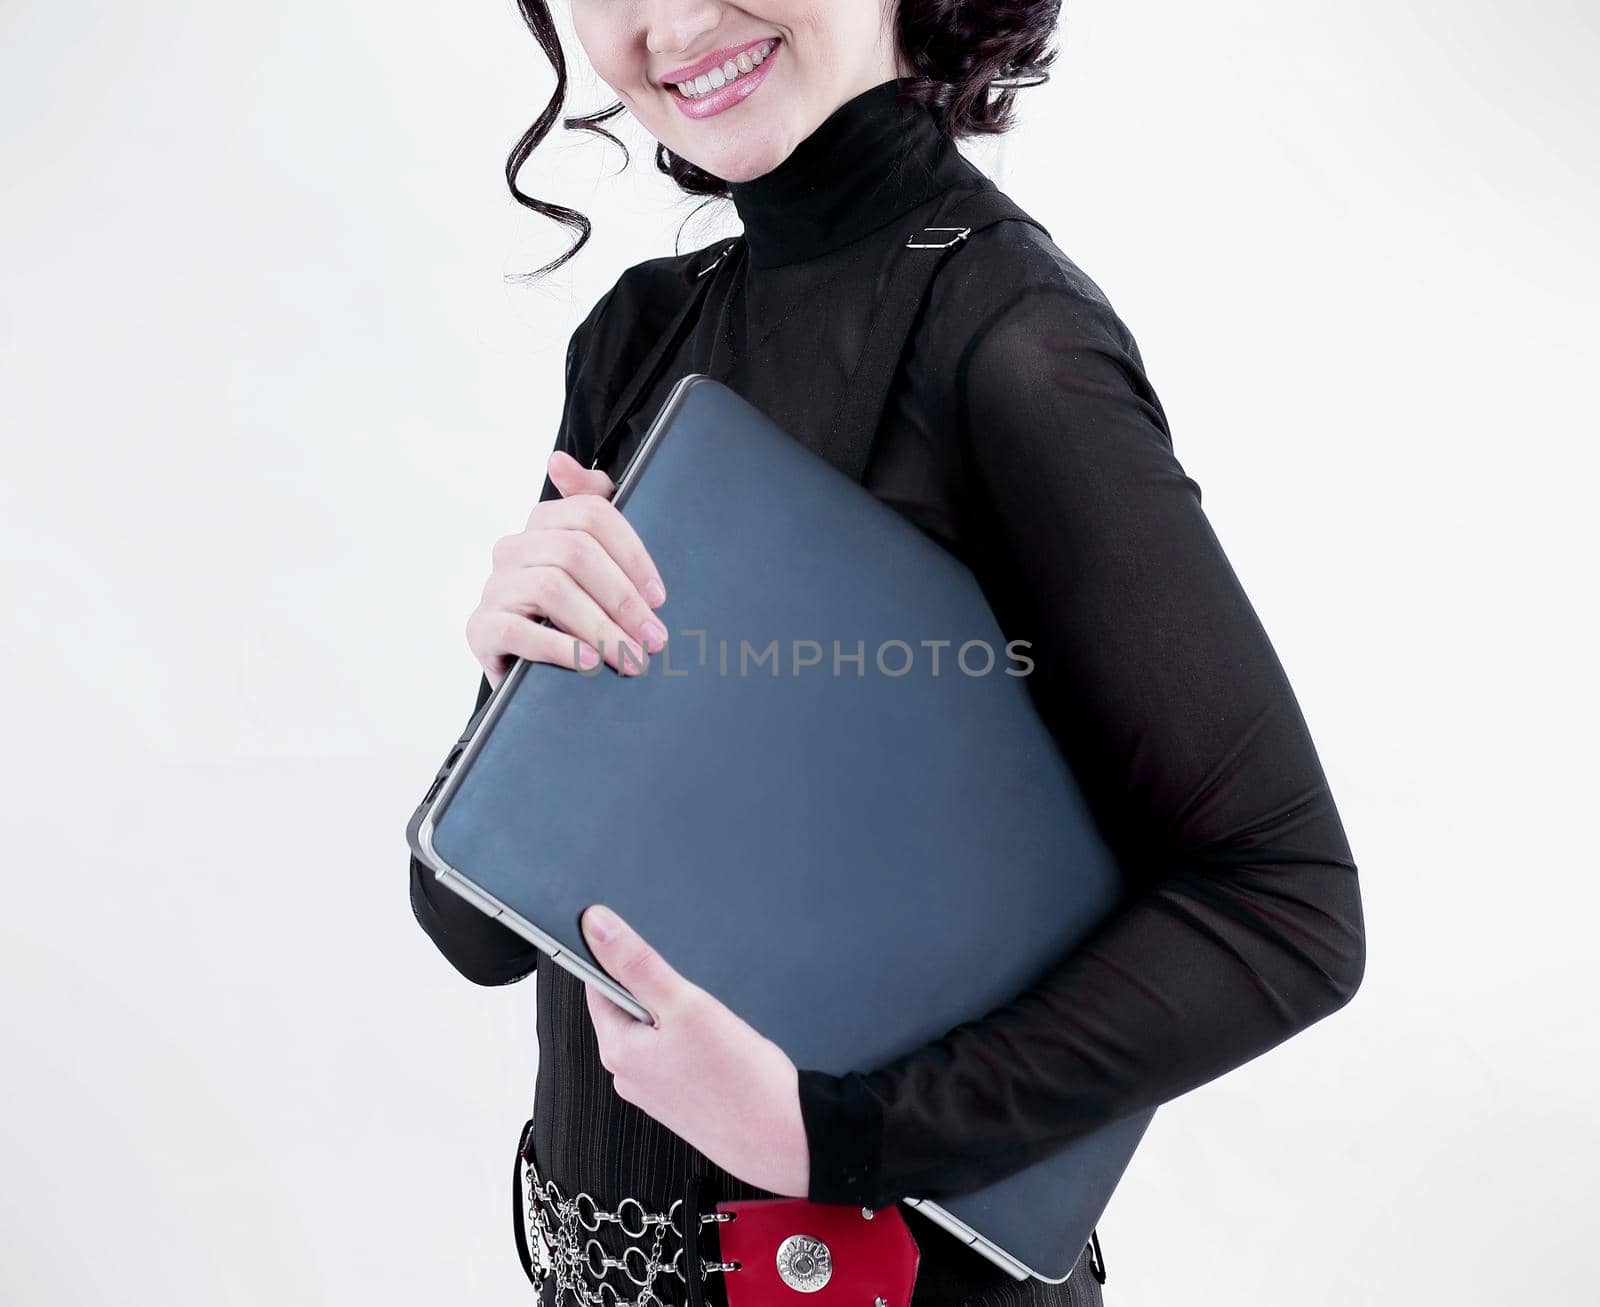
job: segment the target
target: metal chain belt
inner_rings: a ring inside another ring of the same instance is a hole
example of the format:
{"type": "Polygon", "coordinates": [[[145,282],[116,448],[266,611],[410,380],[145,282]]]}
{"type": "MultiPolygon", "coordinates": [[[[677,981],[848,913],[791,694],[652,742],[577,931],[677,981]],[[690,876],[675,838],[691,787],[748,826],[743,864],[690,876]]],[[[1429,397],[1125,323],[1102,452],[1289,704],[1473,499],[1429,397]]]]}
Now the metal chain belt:
{"type": "MultiPolygon", "coordinates": [[[[552,1271],[556,1275],[556,1307],[569,1291],[584,1307],[677,1307],[675,1302],[661,1296],[654,1287],[657,1275],[667,1270],[686,1288],[685,1256],[699,1256],[697,1242],[692,1253],[681,1228],[682,1198],[674,1200],[666,1213],[651,1213],[634,1197],[625,1198],[615,1211],[602,1210],[587,1191],[568,1198],[554,1179],[541,1180],[532,1161],[522,1158],[527,1196],[528,1246],[537,1261],[540,1289],[552,1271]],[[630,1241],[621,1257],[611,1257],[595,1234],[608,1222],[630,1241]],[[618,1269],[638,1291],[627,1299],[606,1276],[618,1269]],[[676,1245],[669,1259],[662,1259],[669,1232],[676,1245]]],[[[714,1261],[700,1257],[701,1274],[738,1269],[739,1263],[714,1261]]],[[[734,1219],[728,1213],[703,1213],[700,1225],[734,1219]]]]}

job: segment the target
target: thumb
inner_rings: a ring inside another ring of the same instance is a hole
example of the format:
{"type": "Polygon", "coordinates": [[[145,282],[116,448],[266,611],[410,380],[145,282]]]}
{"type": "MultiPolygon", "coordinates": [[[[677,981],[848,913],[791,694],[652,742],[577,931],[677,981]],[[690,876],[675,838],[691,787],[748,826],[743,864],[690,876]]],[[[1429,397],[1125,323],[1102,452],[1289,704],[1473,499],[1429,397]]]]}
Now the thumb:
{"type": "Polygon", "coordinates": [[[606,473],[598,469],[587,469],[574,457],[562,450],[554,450],[547,463],[547,472],[563,498],[581,494],[595,494],[609,499],[615,490],[615,485],[606,473]]]}
{"type": "Polygon", "coordinates": [[[658,952],[613,911],[600,903],[586,908],[580,920],[585,940],[606,972],[644,1005],[658,1014],[675,1006],[686,983],[658,952]]]}

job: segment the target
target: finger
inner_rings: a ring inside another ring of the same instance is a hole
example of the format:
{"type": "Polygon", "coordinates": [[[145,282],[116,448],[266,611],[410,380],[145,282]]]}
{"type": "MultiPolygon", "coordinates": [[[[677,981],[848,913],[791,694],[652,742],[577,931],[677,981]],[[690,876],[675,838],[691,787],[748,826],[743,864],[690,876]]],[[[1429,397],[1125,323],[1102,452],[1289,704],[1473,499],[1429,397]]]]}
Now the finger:
{"type": "Polygon", "coordinates": [[[481,607],[487,611],[506,610],[549,619],[560,629],[598,650],[606,662],[619,672],[634,675],[648,668],[650,647],[657,651],[664,646],[665,626],[651,617],[635,622],[638,632],[624,630],[595,596],[595,590],[623,597],[609,600],[612,607],[635,613],[644,608],[627,581],[593,538],[578,532],[533,532],[520,548],[504,552],[484,588],[481,607]]]}
{"type": "MultiPolygon", "coordinates": [[[[642,674],[650,664],[645,642],[628,634],[612,620],[590,593],[562,567],[551,564],[537,564],[529,566],[500,566],[485,584],[480,609],[491,617],[498,613],[525,614],[531,618],[548,617],[558,631],[597,651],[603,660],[619,673],[630,675],[642,674]]],[[[492,627],[486,639],[495,639],[492,627]]]]}
{"type": "Polygon", "coordinates": [[[645,1007],[658,1015],[676,1009],[686,990],[687,983],[666,960],[619,916],[604,905],[596,904],[586,909],[580,921],[585,940],[606,972],[645,1007]]]}
{"type": "Polygon", "coordinates": [[[649,551],[631,523],[608,499],[598,495],[580,494],[573,497],[546,501],[536,504],[528,516],[527,527],[554,527],[583,530],[595,536],[613,558],[650,608],[659,607],[665,600],[665,587],[649,551]]]}
{"type": "Polygon", "coordinates": [[[589,469],[565,451],[554,450],[547,462],[547,473],[563,497],[570,497],[581,494],[590,493],[609,499],[615,491],[615,486],[608,474],[598,469],[589,469]]]}
{"type": "MultiPolygon", "coordinates": [[[[603,636],[610,644],[625,635],[645,650],[656,653],[667,643],[668,631],[600,537],[583,527],[581,516],[576,526],[547,525],[498,540],[493,555],[494,566],[485,593],[509,574],[520,594],[529,584],[545,588],[545,597],[538,600],[550,616],[560,622],[564,614],[551,605],[561,602],[565,591],[548,577],[536,578],[526,575],[526,569],[554,568],[567,575],[598,609],[586,616],[591,625],[566,627],[596,645],[603,636]],[[593,625],[600,615],[605,619],[600,626],[593,625]]],[[[570,614],[575,622],[583,616],[575,607],[570,614]]],[[[584,502],[602,507],[601,502],[589,496],[584,502]]]]}
{"type": "Polygon", "coordinates": [[[595,1032],[602,1063],[614,1073],[619,1069],[618,1064],[626,1045],[623,1038],[628,1029],[638,1023],[628,1012],[617,1004],[594,983],[585,981],[586,1001],[595,1032]]]}
{"type": "Polygon", "coordinates": [[[497,689],[515,658],[561,666],[587,673],[599,667],[603,659],[601,652],[579,637],[535,621],[517,612],[501,610],[482,616],[476,611],[468,624],[468,643],[476,655],[481,648],[498,651],[488,656],[478,655],[492,689],[497,689]]]}

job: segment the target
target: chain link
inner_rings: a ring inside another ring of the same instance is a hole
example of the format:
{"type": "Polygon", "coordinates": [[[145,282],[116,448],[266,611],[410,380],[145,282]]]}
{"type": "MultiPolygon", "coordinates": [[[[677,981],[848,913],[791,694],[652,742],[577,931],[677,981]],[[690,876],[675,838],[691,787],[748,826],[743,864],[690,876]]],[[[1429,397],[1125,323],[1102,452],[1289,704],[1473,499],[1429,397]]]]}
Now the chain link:
{"type": "MultiPolygon", "coordinates": [[[[528,1246],[538,1264],[540,1288],[552,1272],[556,1278],[556,1307],[569,1292],[583,1307],[682,1307],[678,1301],[662,1296],[655,1288],[656,1277],[666,1270],[686,1287],[685,1254],[689,1248],[679,1224],[683,1199],[674,1200],[666,1213],[651,1213],[634,1197],[625,1198],[615,1211],[602,1210],[587,1191],[568,1198],[554,1179],[541,1180],[534,1165],[525,1156],[522,1163],[527,1194],[526,1212],[528,1246]],[[620,1258],[610,1256],[596,1235],[604,1224],[613,1224],[629,1243],[620,1258]],[[632,1298],[624,1298],[607,1276],[618,1269],[638,1291],[632,1298]],[[669,1259],[661,1258],[669,1232],[678,1245],[669,1259]],[[648,1255],[642,1244],[649,1239],[648,1255]]],[[[738,1270],[738,1262],[713,1261],[700,1257],[701,1274],[738,1270]]],[[[700,1216],[701,1225],[733,1219],[730,1213],[707,1213],[700,1216]]],[[[691,1255],[698,1256],[697,1242],[691,1255]]]]}

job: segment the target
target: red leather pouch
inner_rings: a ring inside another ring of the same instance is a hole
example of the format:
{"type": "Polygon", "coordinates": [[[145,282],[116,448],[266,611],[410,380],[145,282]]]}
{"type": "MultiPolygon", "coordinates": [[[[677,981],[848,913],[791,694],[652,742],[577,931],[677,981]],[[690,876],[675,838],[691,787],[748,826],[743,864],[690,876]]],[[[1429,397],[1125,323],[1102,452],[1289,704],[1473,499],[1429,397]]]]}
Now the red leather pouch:
{"type": "Polygon", "coordinates": [[[722,1276],[729,1307],[909,1307],[921,1253],[898,1205],[875,1210],[849,1205],[814,1203],[799,1197],[716,1202],[716,1210],[734,1217],[718,1224],[718,1244],[722,1261],[739,1265],[722,1276]]]}

